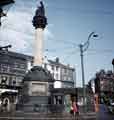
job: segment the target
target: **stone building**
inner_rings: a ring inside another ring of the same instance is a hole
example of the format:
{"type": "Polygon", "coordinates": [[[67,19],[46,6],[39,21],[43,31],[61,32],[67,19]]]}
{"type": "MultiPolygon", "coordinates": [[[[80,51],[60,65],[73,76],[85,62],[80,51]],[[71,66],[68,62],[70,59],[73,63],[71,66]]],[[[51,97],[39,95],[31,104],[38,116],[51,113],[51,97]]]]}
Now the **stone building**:
{"type": "Polygon", "coordinates": [[[29,65],[28,67],[28,63],[32,63],[30,62],[34,59],[30,56],[25,55],[18,53],[13,52],[6,50],[0,50],[0,101],[3,103],[7,102],[8,104],[8,110],[10,110],[10,108],[11,104],[15,104],[19,101],[18,100],[19,93],[22,87],[22,83],[23,77],[24,77],[26,72],[27,72],[29,65]]]}
{"type": "Polygon", "coordinates": [[[75,68],[71,67],[70,65],[66,65],[60,62],[59,59],[59,58],[54,59],[56,60],[48,60],[44,65],[45,68],[48,69],[53,76],[55,80],[54,87],[57,88],[74,88],[76,81],[76,73],[75,68]]]}

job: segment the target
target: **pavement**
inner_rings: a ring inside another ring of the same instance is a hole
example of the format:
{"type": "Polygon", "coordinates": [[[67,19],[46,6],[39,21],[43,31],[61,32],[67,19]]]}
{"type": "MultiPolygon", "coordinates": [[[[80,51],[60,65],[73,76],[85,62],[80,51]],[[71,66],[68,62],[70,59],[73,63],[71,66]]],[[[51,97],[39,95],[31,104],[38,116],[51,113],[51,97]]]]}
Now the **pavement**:
{"type": "Polygon", "coordinates": [[[73,115],[64,113],[65,114],[57,113],[49,114],[51,113],[46,114],[48,113],[44,113],[30,112],[32,113],[28,112],[30,113],[18,112],[14,112],[16,113],[4,113],[0,114],[0,120],[7,120],[5,119],[12,120],[91,120],[89,119],[93,120],[96,119],[96,114],[91,112],[92,113],[85,113],[87,114],[81,113],[79,114],[81,115],[77,115],[74,117],[73,115]]]}
{"type": "Polygon", "coordinates": [[[98,105],[100,106],[100,110],[99,111],[96,115],[97,120],[114,120],[114,114],[109,113],[109,110],[108,110],[106,105],[102,104],[98,105]]]}
{"type": "Polygon", "coordinates": [[[97,112],[92,112],[80,113],[80,114],[75,116],[75,118],[73,115],[65,113],[46,113],[30,112],[25,112],[19,111],[12,113],[0,113],[0,120],[114,120],[114,115],[109,113],[109,111],[108,111],[106,106],[102,104],[100,106],[100,111],[96,113],[97,112]]]}
{"type": "Polygon", "coordinates": [[[97,116],[96,112],[88,112],[84,113],[80,113],[79,118],[81,120],[96,120],[96,116],[97,116]]]}

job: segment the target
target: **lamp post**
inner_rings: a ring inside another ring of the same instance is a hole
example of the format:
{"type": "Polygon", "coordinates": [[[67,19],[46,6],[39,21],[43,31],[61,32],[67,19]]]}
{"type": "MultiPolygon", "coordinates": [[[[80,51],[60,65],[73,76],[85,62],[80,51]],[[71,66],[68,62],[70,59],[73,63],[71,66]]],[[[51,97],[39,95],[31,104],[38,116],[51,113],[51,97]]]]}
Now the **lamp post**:
{"type": "Polygon", "coordinates": [[[98,37],[98,35],[93,32],[91,32],[88,37],[87,41],[83,44],[81,44],[79,45],[80,49],[81,63],[82,76],[82,80],[83,92],[83,106],[84,104],[83,112],[85,113],[86,112],[85,107],[86,103],[85,99],[86,95],[85,82],[84,68],[84,64],[83,59],[84,54],[83,54],[86,50],[87,52],[87,50],[89,46],[91,37],[98,37]]]}
{"type": "Polygon", "coordinates": [[[112,60],[113,70],[113,75],[114,73],[114,59],[112,60]]]}

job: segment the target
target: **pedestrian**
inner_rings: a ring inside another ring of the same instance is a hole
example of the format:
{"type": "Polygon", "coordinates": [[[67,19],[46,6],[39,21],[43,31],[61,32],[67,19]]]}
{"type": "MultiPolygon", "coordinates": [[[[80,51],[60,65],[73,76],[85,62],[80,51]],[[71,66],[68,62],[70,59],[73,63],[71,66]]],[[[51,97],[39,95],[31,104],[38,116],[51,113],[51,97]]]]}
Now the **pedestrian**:
{"type": "Polygon", "coordinates": [[[75,113],[74,112],[73,107],[71,104],[70,113],[71,114],[75,113]]]}
{"type": "Polygon", "coordinates": [[[72,103],[73,111],[74,116],[79,114],[78,107],[77,103],[75,101],[72,103]]]}
{"type": "Polygon", "coordinates": [[[0,99],[0,113],[2,110],[2,101],[0,99]]]}

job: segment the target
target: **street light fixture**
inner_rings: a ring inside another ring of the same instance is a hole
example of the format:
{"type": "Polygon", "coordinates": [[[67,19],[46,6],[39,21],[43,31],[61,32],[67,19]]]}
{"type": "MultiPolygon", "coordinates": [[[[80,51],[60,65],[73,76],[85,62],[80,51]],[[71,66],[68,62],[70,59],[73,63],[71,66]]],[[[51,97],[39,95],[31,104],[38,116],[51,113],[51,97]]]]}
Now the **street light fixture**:
{"type": "Polygon", "coordinates": [[[0,27],[1,25],[1,18],[7,16],[7,13],[10,7],[14,2],[14,0],[0,0],[0,27]]]}
{"type": "Polygon", "coordinates": [[[86,95],[85,82],[84,70],[84,66],[83,57],[84,55],[83,54],[86,50],[87,52],[87,50],[89,46],[91,37],[98,37],[97,33],[96,35],[95,32],[91,32],[88,37],[87,41],[83,44],[81,44],[79,45],[80,49],[81,63],[82,74],[82,78],[83,92],[83,106],[84,106],[83,110],[84,114],[86,111],[85,107],[86,103],[86,98],[85,100],[86,95]]]}
{"type": "Polygon", "coordinates": [[[9,44],[9,45],[4,46],[0,46],[0,51],[5,49],[6,50],[8,51],[8,48],[11,48],[13,46],[9,44]]]}
{"type": "Polygon", "coordinates": [[[112,60],[113,70],[113,75],[114,73],[114,59],[112,60]]]}

